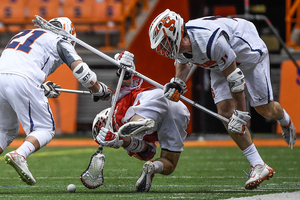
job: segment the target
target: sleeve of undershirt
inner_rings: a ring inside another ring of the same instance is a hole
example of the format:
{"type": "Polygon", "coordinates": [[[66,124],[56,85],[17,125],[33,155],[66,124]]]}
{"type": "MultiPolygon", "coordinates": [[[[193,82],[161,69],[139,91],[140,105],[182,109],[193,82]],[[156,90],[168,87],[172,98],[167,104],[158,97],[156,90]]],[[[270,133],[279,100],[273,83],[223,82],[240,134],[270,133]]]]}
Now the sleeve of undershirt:
{"type": "Polygon", "coordinates": [[[57,44],[57,50],[60,57],[63,61],[65,63],[70,67],[73,62],[77,60],[82,60],[82,58],[78,55],[73,46],[73,45],[67,42],[60,40],[57,44]]]}

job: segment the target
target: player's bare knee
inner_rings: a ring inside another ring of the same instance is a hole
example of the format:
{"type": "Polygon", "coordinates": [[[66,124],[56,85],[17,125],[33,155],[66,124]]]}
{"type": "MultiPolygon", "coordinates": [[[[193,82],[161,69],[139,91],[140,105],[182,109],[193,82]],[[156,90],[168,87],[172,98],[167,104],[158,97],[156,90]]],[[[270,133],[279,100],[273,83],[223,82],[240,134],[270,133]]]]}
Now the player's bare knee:
{"type": "Polygon", "coordinates": [[[272,107],[265,105],[264,105],[262,106],[255,107],[255,109],[260,115],[266,119],[274,119],[276,115],[275,111],[274,113],[272,107]]]}
{"type": "Polygon", "coordinates": [[[234,108],[235,107],[231,106],[231,104],[225,104],[221,105],[217,105],[218,110],[218,114],[228,119],[232,116],[234,108]]]}
{"type": "Polygon", "coordinates": [[[233,110],[232,108],[232,110],[226,109],[220,109],[219,111],[218,109],[218,114],[228,119],[232,116],[233,110]]]}
{"type": "Polygon", "coordinates": [[[41,148],[48,144],[52,139],[54,137],[55,133],[53,130],[37,130],[32,132],[27,136],[32,136],[36,138],[39,144],[40,148],[41,148]]]}
{"type": "Polygon", "coordinates": [[[164,175],[168,175],[172,174],[175,169],[175,167],[173,166],[166,166],[166,169],[164,165],[164,170],[160,173],[164,175]]]}

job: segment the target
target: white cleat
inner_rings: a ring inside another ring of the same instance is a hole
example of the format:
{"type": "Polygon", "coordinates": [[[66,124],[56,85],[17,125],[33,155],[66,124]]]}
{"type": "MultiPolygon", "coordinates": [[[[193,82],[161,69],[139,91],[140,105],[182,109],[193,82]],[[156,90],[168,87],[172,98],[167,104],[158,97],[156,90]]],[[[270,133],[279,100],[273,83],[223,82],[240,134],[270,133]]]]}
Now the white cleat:
{"type": "Polygon", "coordinates": [[[137,134],[150,129],[154,127],[155,123],[154,120],[150,119],[139,119],[138,121],[134,121],[126,123],[119,128],[118,132],[120,137],[127,138],[125,137],[130,137],[137,134]]]}
{"type": "Polygon", "coordinates": [[[147,161],[143,166],[142,172],[140,177],[137,181],[135,185],[135,188],[136,192],[148,192],[150,190],[152,182],[153,176],[154,178],[155,170],[154,165],[152,161],[147,161]]]}
{"type": "Polygon", "coordinates": [[[268,180],[274,176],[272,175],[276,172],[273,169],[266,164],[262,165],[256,165],[255,167],[251,166],[251,170],[250,168],[249,174],[246,173],[249,179],[245,184],[245,188],[251,190],[257,188],[264,180],[268,180]]]}
{"type": "Polygon", "coordinates": [[[292,121],[291,120],[288,126],[282,126],[282,136],[283,138],[288,144],[291,148],[292,150],[294,143],[295,145],[296,139],[295,128],[292,121]]]}
{"type": "Polygon", "coordinates": [[[14,151],[7,153],[4,157],[5,160],[7,164],[11,165],[17,172],[22,180],[28,184],[28,185],[32,185],[36,184],[36,181],[30,171],[29,171],[27,162],[25,158],[14,151]]]}

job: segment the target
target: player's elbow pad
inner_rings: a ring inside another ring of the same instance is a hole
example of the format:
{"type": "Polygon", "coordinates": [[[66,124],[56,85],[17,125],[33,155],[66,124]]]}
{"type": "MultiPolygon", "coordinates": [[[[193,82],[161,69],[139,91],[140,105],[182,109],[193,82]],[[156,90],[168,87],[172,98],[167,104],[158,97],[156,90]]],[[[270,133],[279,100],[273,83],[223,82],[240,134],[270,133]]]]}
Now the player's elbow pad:
{"type": "Polygon", "coordinates": [[[75,67],[73,71],[73,74],[78,80],[85,88],[89,88],[93,86],[97,81],[97,76],[89,67],[86,63],[82,62],[75,67]]]}
{"type": "Polygon", "coordinates": [[[233,72],[226,77],[227,80],[229,84],[230,91],[233,93],[235,93],[243,91],[245,87],[245,80],[243,72],[238,68],[236,68],[233,72]]]}

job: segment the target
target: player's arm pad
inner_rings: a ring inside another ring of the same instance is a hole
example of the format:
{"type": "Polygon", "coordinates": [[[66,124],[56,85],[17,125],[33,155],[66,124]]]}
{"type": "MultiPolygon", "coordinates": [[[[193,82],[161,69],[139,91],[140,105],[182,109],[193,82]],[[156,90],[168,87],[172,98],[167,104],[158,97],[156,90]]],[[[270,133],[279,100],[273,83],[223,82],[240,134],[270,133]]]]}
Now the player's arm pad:
{"type": "Polygon", "coordinates": [[[236,68],[233,72],[226,77],[227,80],[229,85],[230,91],[233,93],[235,93],[243,91],[245,87],[245,80],[243,72],[238,68],[236,68]]]}
{"type": "Polygon", "coordinates": [[[86,63],[82,62],[76,66],[73,71],[73,74],[78,80],[85,88],[89,88],[93,86],[97,81],[97,76],[89,67],[86,63]]]}

